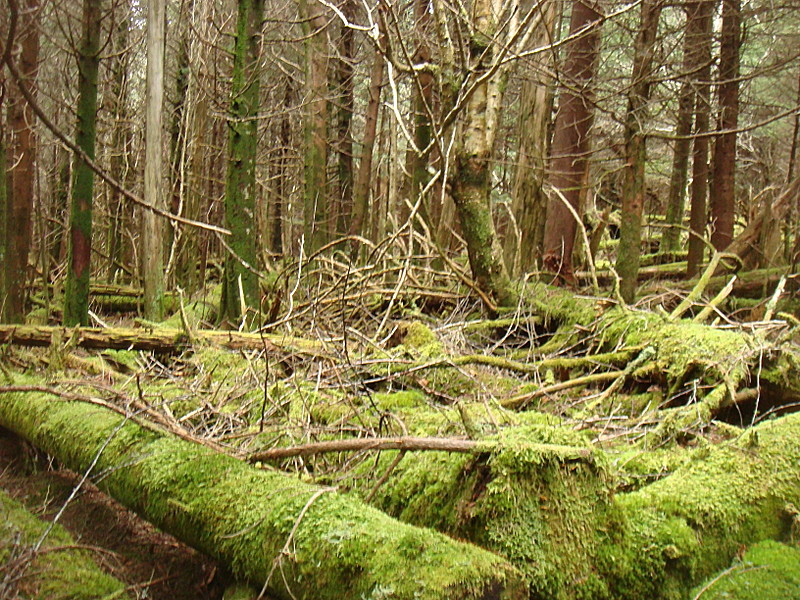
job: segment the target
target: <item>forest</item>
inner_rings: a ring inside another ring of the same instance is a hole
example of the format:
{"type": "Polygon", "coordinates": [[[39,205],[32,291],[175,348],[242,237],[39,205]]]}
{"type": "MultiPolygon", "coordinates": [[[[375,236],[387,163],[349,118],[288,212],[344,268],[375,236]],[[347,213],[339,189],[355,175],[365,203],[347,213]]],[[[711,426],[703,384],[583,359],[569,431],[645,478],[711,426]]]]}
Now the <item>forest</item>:
{"type": "Polygon", "coordinates": [[[0,515],[0,599],[54,599],[687,600],[800,600],[800,61],[800,1],[712,0],[0,0],[0,515]]]}

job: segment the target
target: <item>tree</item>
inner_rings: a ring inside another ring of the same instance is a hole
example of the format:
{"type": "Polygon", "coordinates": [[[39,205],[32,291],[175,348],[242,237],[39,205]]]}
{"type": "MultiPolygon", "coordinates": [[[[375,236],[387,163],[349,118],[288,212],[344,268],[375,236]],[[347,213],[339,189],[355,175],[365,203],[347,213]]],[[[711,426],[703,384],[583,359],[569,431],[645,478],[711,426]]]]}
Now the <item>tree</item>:
{"type": "Polygon", "coordinates": [[[722,30],[720,44],[718,79],[718,111],[717,128],[718,134],[715,140],[712,164],[711,189],[711,221],[712,227],[711,242],[717,250],[724,250],[733,240],[736,200],[735,182],[737,129],[739,110],[739,59],[741,40],[741,11],[740,0],[722,0],[722,30]]]}
{"type": "Polygon", "coordinates": [[[256,160],[258,136],[258,112],[260,104],[260,44],[264,5],[263,0],[239,0],[235,45],[230,108],[229,135],[229,154],[225,193],[225,211],[226,223],[231,232],[229,251],[226,256],[223,291],[220,314],[232,324],[237,324],[248,318],[247,310],[259,307],[258,282],[256,272],[256,244],[255,207],[257,194],[256,171],[256,160]]]}
{"type": "MultiPolygon", "coordinates": [[[[164,0],[150,0],[148,4],[147,25],[147,54],[145,160],[144,195],[145,201],[156,207],[162,208],[166,206],[163,187],[162,144],[164,77],[164,57],[166,8],[164,0]]],[[[143,305],[145,318],[155,321],[163,320],[163,266],[163,224],[161,217],[150,211],[145,211],[143,215],[142,244],[142,269],[144,297],[143,305]]]]}
{"type": "Polygon", "coordinates": [[[689,17],[687,25],[687,35],[691,35],[694,41],[693,46],[696,50],[696,59],[693,63],[695,76],[694,81],[696,92],[692,177],[690,189],[690,230],[687,261],[687,275],[691,277],[697,274],[703,259],[705,246],[706,202],[708,187],[708,139],[706,135],[709,125],[711,42],[712,15],[714,7],[714,0],[701,0],[688,6],[689,17]]]}
{"type": "Polygon", "coordinates": [[[680,77],[682,81],[678,92],[678,111],[675,129],[675,137],[669,194],[665,214],[665,229],[661,239],[660,252],[671,253],[677,251],[685,209],[685,196],[691,145],[691,134],[695,100],[695,93],[692,81],[693,72],[697,58],[695,45],[697,40],[691,33],[689,21],[696,18],[697,2],[692,2],[685,7],[687,23],[683,47],[683,60],[680,77]]]}
{"type": "Polygon", "coordinates": [[[557,280],[567,283],[574,283],[572,256],[578,224],[572,212],[580,213],[580,200],[589,149],[589,134],[593,120],[593,98],[592,87],[599,47],[601,13],[598,5],[587,0],[573,0],[569,39],[565,48],[566,57],[559,72],[565,83],[565,87],[561,93],[555,121],[553,139],[550,155],[550,183],[554,191],[548,200],[543,256],[543,268],[556,276],[557,280]]]}
{"type": "Polygon", "coordinates": [[[477,286],[500,306],[511,306],[518,300],[504,262],[502,247],[496,234],[492,216],[490,199],[492,171],[491,167],[497,129],[497,123],[502,96],[500,71],[492,64],[498,42],[495,38],[501,6],[498,0],[474,0],[472,7],[472,22],[474,29],[469,44],[470,67],[474,77],[473,90],[464,108],[464,135],[456,149],[453,179],[453,197],[466,243],[471,270],[477,286]]]}
{"type": "MultiPolygon", "coordinates": [[[[71,197],[70,226],[70,236],[68,246],[68,267],[64,298],[63,320],[65,325],[87,325],[92,238],[92,213],[94,186],[94,172],[83,160],[76,159],[71,197]]],[[[102,9],[102,0],[84,0],[82,18],[83,33],[81,45],[78,54],[79,91],[76,142],[80,149],[93,161],[95,157],[98,78],[102,9]]]]}
{"type": "MultiPolygon", "coordinates": [[[[4,192],[5,237],[3,263],[3,284],[0,288],[0,311],[4,322],[23,322],[25,315],[25,301],[34,207],[37,145],[33,113],[21,91],[11,85],[8,91],[8,127],[9,135],[7,171],[4,167],[0,185],[7,186],[4,192]]],[[[37,87],[36,82],[39,58],[39,3],[35,0],[27,0],[18,22],[18,34],[19,54],[17,58],[21,80],[17,85],[24,86],[30,95],[35,96],[37,87]]]]}
{"type": "Polygon", "coordinates": [[[635,296],[641,251],[641,230],[645,191],[646,134],[643,127],[647,120],[647,113],[652,77],[652,61],[662,7],[661,0],[642,0],[640,26],[634,48],[633,71],[628,96],[628,107],[625,126],[625,164],[619,243],[616,269],[621,279],[620,292],[625,302],[632,302],[635,296]]]}
{"type": "Polygon", "coordinates": [[[330,239],[331,219],[327,195],[327,178],[326,174],[328,147],[327,130],[328,103],[327,99],[328,85],[328,52],[326,46],[326,29],[327,21],[322,3],[315,0],[300,0],[299,4],[305,40],[305,96],[306,113],[304,117],[304,236],[308,254],[321,248],[330,239]]]}

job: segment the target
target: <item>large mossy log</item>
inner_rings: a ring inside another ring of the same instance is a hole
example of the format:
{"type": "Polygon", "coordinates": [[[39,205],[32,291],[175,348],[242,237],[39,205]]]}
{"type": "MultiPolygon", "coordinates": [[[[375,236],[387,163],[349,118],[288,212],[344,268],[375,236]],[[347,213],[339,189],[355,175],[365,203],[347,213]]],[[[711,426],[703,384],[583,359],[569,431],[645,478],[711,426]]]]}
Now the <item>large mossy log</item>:
{"type": "Polygon", "coordinates": [[[243,463],[194,444],[154,432],[99,407],[82,403],[56,401],[42,394],[7,393],[0,396],[0,424],[26,438],[76,471],[98,474],[98,485],[113,497],[164,530],[231,567],[234,573],[281,598],[336,599],[342,598],[521,599],[526,595],[523,579],[505,560],[478,547],[454,541],[439,533],[401,523],[351,497],[342,496],[331,489],[312,486],[281,473],[256,470],[243,463]]]}
{"type": "MultiPolygon", "coordinates": [[[[529,577],[531,598],[561,600],[578,598],[631,600],[641,598],[685,600],[691,589],[712,574],[728,566],[741,549],[766,539],[789,539],[800,500],[800,415],[791,415],[759,425],[729,441],[686,453],[673,473],[631,492],[614,494],[615,487],[632,473],[619,472],[611,455],[587,445],[575,431],[551,426],[512,428],[501,432],[492,456],[426,454],[402,459],[373,495],[375,505],[405,521],[433,527],[473,541],[507,556],[529,577]],[[544,451],[532,441],[567,444],[544,451]]],[[[397,454],[386,451],[371,475],[365,465],[350,481],[366,495],[397,454]]],[[[646,463],[658,465],[657,453],[646,463]]]]}

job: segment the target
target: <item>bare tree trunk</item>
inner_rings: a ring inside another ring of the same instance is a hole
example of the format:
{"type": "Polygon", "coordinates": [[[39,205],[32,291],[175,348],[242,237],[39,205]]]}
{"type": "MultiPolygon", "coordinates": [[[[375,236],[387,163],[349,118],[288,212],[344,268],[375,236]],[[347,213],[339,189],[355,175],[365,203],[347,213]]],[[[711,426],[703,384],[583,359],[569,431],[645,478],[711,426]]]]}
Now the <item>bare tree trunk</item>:
{"type": "Polygon", "coordinates": [[[362,235],[364,228],[365,219],[370,203],[370,193],[373,175],[372,170],[373,157],[380,106],[380,100],[385,68],[380,49],[385,48],[386,36],[383,19],[379,18],[378,22],[381,29],[378,44],[373,60],[370,76],[368,105],[366,111],[364,132],[361,146],[362,150],[354,188],[353,201],[353,216],[350,226],[350,234],[355,235],[362,235]]]}
{"type": "Polygon", "coordinates": [[[305,140],[304,145],[304,229],[305,243],[309,254],[323,246],[330,238],[331,216],[328,204],[326,174],[328,146],[327,138],[328,90],[327,68],[328,62],[328,54],[326,40],[326,20],[323,5],[316,0],[300,0],[300,13],[302,17],[305,42],[306,96],[305,100],[306,112],[304,119],[305,140]]]}
{"type": "Polygon", "coordinates": [[[576,211],[580,212],[580,202],[589,146],[589,133],[593,119],[593,97],[592,88],[599,46],[601,14],[597,5],[586,0],[574,0],[570,26],[570,36],[576,36],[566,44],[566,58],[561,73],[567,87],[561,93],[555,124],[550,163],[550,182],[555,190],[548,203],[542,267],[563,282],[571,284],[574,280],[572,256],[577,228],[576,220],[564,201],[576,211]]]}
{"type": "MultiPolygon", "coordinates": [[[[25,303],[34,206],[37,144],[34,128],[35,121],[33,112],[19,90],[14,87],[9,89],[8,124],[10,134],[8,172],[2,170],[3,175],[8,177],[8,187],[6,191],[6,250],[3,263],[4,283],[0,300],[1,317],[4,322],[23,322],[25,314],[25,303]]],[[[18,43],[20,48],[18,59],[21,83],[30,93],[35,95],[39,56],[39,0],[28,0],[20,14],[18,43]]],[[[5,177],[1,177],[0,185],[5,185],[5,177]]]]}
{"type": "Polygon", "coordinates": [[[621,280],[620,292],[625,302],[632,302],[635,296],[641,251],[641,230],[645,191],[646,134],[642,128],[647,119],[647,106],[650,96],[653,52],[657,34],[662,6],[660,0],[642,0],[640,28],[635,45],[632,78],[628,99],[628,108],[625,128],[626,150],[619,244],[616,268],[621,280]]]}
{"type": "MultiPolygon", "coordinates": [[[[159,208],[166,208],[163,185],[162,143],[164,80],[164,57],[166,8],[164,0],[150,0],[148,4],[147,23],[147,60],[144,199],[150,204],[159,208]]],[[[144,211],[143,216],[142,243],[142,271],[144,298],[143,303],[143,313],[146,318],[153,321],[163,320],[164,306],[163,291],[163,223],[160,217],[149,211],[144,211]]]]}
{"type": "Polygon", "coordinates": [[[690,229],[687,262],[687,275],[691,277],[697,274],[703,259],[705,244],[705,229],[707,221],[706,211],[709,167],[708,162],[708,138],[704,135],[709,129],[710,78],[712,14],[714,7],[714,0],[699,0],[695,13],[698,18],[690,20],[689,24],[692,34],[697,41],[697,64],[695,82],[696,96],[695,119],[695,132],[691,188],[690,229]]]}
{"type": "Polygon", "coordinates": [[[691,79],[697,57],[695,36],[691,34],[691,21],[697,18],[697,11],[700,5],[696,1],[686,5],[687,17],[687,24],[684,41],[682,72],[682,81],[678,98],[678,112],[675,133],[677,138],[674,146],[671,179],[665,217],[666,228],[661,238],[660,252],[671,253],[677,250],[681,232],[679,226],[683,223],[685,208],[685,198],[691,143],[690,137],[695,103],[695,93],[691,79]]]}
{"type": "Polygon", "coordinates": [[[719,71],[719,90],[718,94],[719,110],[717,129],[720,133],[716,139],[714,147],[711,202],[712,243],[717,250],[723,250],[732,242],[736,205],[735,180],[737,128],[739,109],[739,71],[741,36],[741,11],[740,0],[722,0],[722,32],[720,46],[719,71]]]}
{"type": "MultiPolygon", "coordinates": [[[[337,236],[345,234],[349,229],[353,207],[353,147],[352,124],[355,105],[354,88],[355,40],[353,28],[342,25],[338,46],[339,55],[336,60],[337,91],[336,126],[337,132],[336,149],[338,158],[336,187],[337,191],[335,198],[337,208],[335,216],[335,231],[337,236]]],[[[355,22],[356,10],[355,0],[344,0],[342,6],[343,15],[351,22],[355,22]]]]}
{"type": "MultiPolygon", "coordinates": [[[[520,96],[519,156],[517,163],[513,191],[513,213],[516,224],[516,231],[507,233],[505,247],[506,263],[513,274],[534,269],[541,255],[545,229],[547,205],[547,197],[544,190],[545,166],[549,146],[548,131],[553,98],[552,77],[547,73],[552,70],[553,56],[552,52],[544,52],[535,57],[529,77],[523,81],[520,96]]],[[[557,3],[552,2],[543,7],[545,16],[532,42],[533,47],[553,42],[555,32],[556,12],[557,3]]]]}

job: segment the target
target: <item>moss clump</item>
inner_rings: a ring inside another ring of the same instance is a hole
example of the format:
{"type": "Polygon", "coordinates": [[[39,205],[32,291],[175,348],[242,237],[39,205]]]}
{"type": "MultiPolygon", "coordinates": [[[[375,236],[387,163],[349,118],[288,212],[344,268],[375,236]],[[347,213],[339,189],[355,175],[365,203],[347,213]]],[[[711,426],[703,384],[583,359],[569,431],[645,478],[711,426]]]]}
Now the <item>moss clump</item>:
{"type": "MultiPolygon", "coordinates": [[[[20,580],[17,591],[22,592],[22,596],[44,600],[77,600],[120,599],[129,597],[125,592],[125,584],[101,571],[87,551],[75,548],[75,542],[66,530],[59,525],[55,525],[47,537],[39,552],[30,556],[30,562],[20,580]]],[[[25,560],[24,553],[33,548],[47,528],[47,524],[29,513],[22,505],[0,492],[0,548],[0,575],[11,566],[11,561],[16,559],[25,560]]]]}
{"type": "Polygon", "coordinates": [[[783,544],[776,541],[768,540],[755,545],[747,551],[742,559],[735,562],[731,567],[711,578],[692,592],[692,598],[702,594],[703,600],[800,600],[800,548],[783,544]]]}

